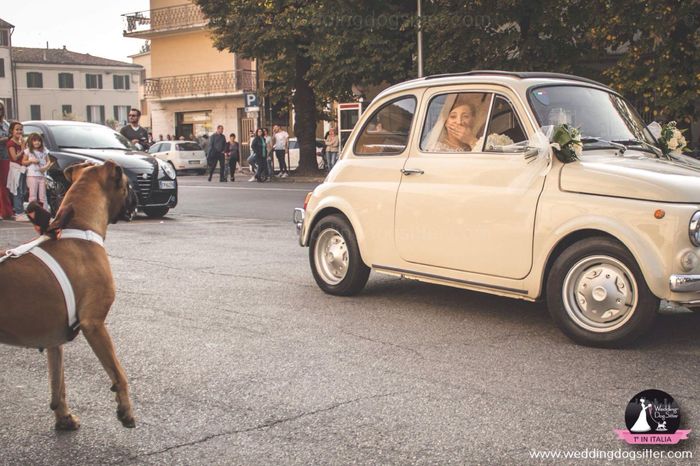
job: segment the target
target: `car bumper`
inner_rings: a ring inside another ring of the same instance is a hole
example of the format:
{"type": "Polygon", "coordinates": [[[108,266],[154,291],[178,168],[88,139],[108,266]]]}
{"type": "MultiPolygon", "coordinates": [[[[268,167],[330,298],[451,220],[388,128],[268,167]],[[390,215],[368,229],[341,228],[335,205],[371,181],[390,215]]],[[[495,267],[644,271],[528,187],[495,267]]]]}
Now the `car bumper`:
{"type": "Polygon", "coordinates": [[[303,234],[302,235],[305,216],[305,210],[301,208],[295,208],[293,215],[293,223],[295,224],[296,228],[297,235],[299,236],[299,241],[301,246],[304,246],[302,242],[303,234]]]}
{"type": "Polygon", "coordinates": [[[700,292],[700,275],[671,275],[670,280],[670,290],[674,292],[684,293],[695,292],[700,292]]]}

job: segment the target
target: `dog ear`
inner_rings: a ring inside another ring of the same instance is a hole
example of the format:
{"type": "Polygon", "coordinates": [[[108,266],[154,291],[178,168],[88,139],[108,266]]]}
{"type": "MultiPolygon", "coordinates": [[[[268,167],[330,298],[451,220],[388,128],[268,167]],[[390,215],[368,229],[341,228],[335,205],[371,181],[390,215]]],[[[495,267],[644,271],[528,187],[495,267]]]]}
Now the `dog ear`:
{"type": "Polygon", "coordinates": [[[123,170],[121,166],[111,160],[107,160],[104,165],[108,168],[110,174],[114,177],[115,183],[117,188],[121,188],[123,181],[123,170]]]}
{"type": "Polygon", "coordinates": [[[51,214],[45,209],[41,206],[35,201],[33,201],[27,206],[26,211],[27,215],[31,222],[34,224],[35,228],[39,234],[46,234],[48,231],[51,218],[51,214]]]}
{"type": "Polygon", "coordinates": [[[64,176],[69,183],[74,183],[79,178],[81,174],[84,169],[95,165],[91,162],[83,162],[85,163],[71,165],[64,170],[64,176]]]}
{"type": "Polygon", "coordinates": [[[73,218],[75,214],[74,208],[72,203],[60,207],[55,219],[49,226],[46,232],[55,239],[60,234],[60,230],[64,228],[73,218]]]}

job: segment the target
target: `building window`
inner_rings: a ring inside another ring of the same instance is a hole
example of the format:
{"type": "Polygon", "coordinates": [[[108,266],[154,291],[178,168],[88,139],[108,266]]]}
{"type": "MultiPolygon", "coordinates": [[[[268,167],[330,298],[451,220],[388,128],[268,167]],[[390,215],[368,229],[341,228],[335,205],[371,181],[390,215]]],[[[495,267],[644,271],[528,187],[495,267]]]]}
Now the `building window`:
{"type": "Polygon", "coordinates": [[[5,63],[3,58],[0,58],[0,77],[4,78],[5,76],[5,63]]]}
{"type": "Polygon", "coordinates": [[[119,90],[130,90],[130,82],[129,84],[130,76],[128,75],[113,75],[113,88],[119,90]]]}
{"type": "Polygon", "coordinates": [[[38,72],[27,72],[27,88],[43,88],[43,77],[42,73],[38,72]]]}
{"type": "Polygon", "coordinates": [[[86,74],[86,89],[102,89],[103,87],[102,74],[86,74]]]}
{"type": "Polygon", "coordinates": [[[41,109],[40,105],[30,105],[30,119],[33,120],[41,120],[41,109]]]}
{"type": "Polygon", "coordinates": [[[59,88],[64,89],[70,89],[74,88],[74,84],[73,75],[72,73],[58,73],[59,88]]]}
{"type": "Polygon", "coordinates": [[[71,115],[72,113],[72,105],[62,105],[62,115],[64,118],[68,115],[71,115]]]}
{"type": "Polygon", "coordinates": [[[12,99],[10,98],[6,98],[4,99],[0,99],[0,101],[3,101],[5,110],[5,118],[8,120],[12,120],[14,119],[14,115],[12,103],[12,99]]]}
{"type": "Polygon", "coordinates": [[[128,123],[127,119],[127,115],[131,107],[129,106],[114,106],[114,117],[115,121],[119,122],[120,124],[125,125],[128,123]]]}
{"type": "Polygon", "coordinates": [[[5,30],[0,30],[0,46],[9,46],[9,35],[8,30],[3,29],[5,30]]]}
{"type": "Polygon", "coordinates": [[[86,113],[88,122],[95,123],[104,124],[105,120],[105,107],[102,105],[88,105],[86,113]]]}

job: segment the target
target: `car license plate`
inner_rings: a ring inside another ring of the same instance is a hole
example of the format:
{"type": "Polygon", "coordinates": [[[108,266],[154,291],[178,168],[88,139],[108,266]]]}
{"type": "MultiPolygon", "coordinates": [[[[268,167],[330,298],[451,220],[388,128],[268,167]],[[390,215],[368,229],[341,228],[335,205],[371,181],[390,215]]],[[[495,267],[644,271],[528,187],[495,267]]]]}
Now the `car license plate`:
{"type": "Polygon", "coordinates": [[[194,164],[198,165],[202,163],[201,162],[200,160],[189,160],[189,164],[194,164]]]}
{"type": "Polygon", "coordinates": [[[174,189],[175,187],[175,181],[160,181],[159,186],[160,184],[160,189],[174,189]]]}

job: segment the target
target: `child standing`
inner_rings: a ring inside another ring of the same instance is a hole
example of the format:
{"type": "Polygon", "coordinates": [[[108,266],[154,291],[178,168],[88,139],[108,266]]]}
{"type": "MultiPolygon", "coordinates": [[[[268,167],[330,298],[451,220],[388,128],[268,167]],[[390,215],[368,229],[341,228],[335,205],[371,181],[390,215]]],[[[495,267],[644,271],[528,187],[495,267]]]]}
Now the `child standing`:
{"type": "Polygon", "coordinates": [[[45,209],[47,205],[46,192],[46,172],[51,167],[51,163],[49,159],[49,152],[45,149],[42,137],[37,133],[33,133],[29,135],[25,152],[27,167],[27,183],[29,190],[29,202],[38,200],[45,209]]]}

